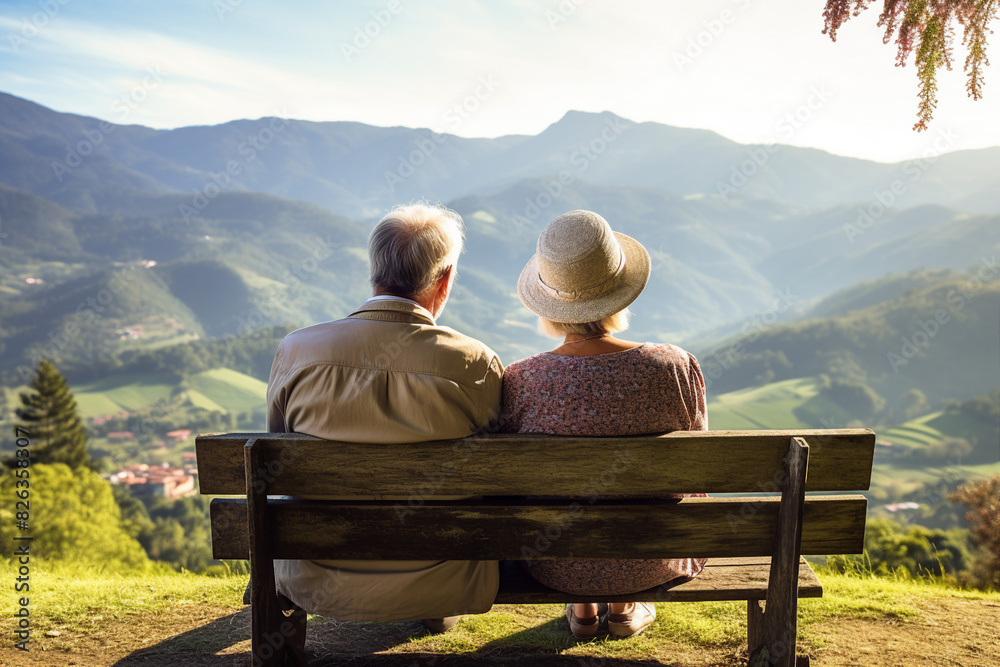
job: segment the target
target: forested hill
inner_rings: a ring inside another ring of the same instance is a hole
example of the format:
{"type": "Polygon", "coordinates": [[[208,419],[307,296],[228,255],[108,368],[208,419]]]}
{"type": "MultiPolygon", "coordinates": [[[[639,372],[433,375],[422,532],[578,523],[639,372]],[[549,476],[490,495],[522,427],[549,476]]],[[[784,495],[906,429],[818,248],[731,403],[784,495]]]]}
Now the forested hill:
{"type": "Polygon", "coordinates": [[[885,409],[901,412],[910,391],[920,389],[932,405],[946,399],[965,399],[997,389],[1000,378],[997,325],[1000,320],[1000,268],[987,262],[968,274],[951,271],[921,271],[863,283],[833,295],[814,306],[800,321],[770,325],[749,323],[742,334],[699,354],[712,393],[718,394],[786,379],[824,375],[868,387],[886,401],[885,409]]]}
{"type": "MultiPolygon", "coordinates": [[[[468,140],[418,129],[268,118],[165,131],[61,113],[0,93],[0,369],[23,380],[42,355],[64,368],[82,368],[101,359],[211,339],[234,341],[275,326],[287,329],[345,316],[368,295],[366,235],[372,221],[393,204],[424,196],[460,211],[467,224],[467,251],[460,260],[458,284],[441,322],[484,340],[509,362],[547,347],[515,295],[516,280],[543,226],[555,215],[578,207],[594,210],[649,249],[653,264],[649,285],[633,306],[632,338],[680,343],[701,350],[757,321],[764,323],[715,385],[727,389],[769,377],[852,372],[892,393],[899,378],[950,372],[931,353],[954,343],[960,357],[998,331],[976,296],[934,335],[932,347],[893,370],[885,359],[942,305],[938,293],[919,302],[886,285],[856,302],[874,309],[867,316],[847,315],[844,304],[857,284],[924,269],[974,270],[1000,249],[1000,149],[947,153],[887,166],[789,146],[743,146],[711,132],[629,121],[608,113],[570,112],[537,135],[468,140]],[[982,327],[965,326],[972,312],[982,327]],[[803,316],[828,319],[795,324],[803,316]]],[[[970,369],[972,385],[946,381],[937,393],[961,399],[982,388],[983,367],[970,369]]]]}

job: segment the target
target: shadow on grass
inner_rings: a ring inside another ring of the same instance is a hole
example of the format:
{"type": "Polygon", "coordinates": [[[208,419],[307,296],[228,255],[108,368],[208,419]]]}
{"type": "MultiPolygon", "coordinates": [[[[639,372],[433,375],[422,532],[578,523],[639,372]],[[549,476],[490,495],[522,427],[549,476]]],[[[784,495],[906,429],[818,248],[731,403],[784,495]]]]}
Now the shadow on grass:
{"type": "MultiPolygon", "coordinates": [[[[150,666],[155,665],[182,665],[186,667],[231,667],[247,665],[249,657],[250,607],[238,612],[218,618],[208,623],[169,638],[149,647],[136,651],[114,663],[114,667],[150,666]],[[245,642],[244,650],[240,651],[236,646],[245,642]]],[[[137,625],[136,631],[141,631],[137,625]]]]}
{"type": "MultiPolygon", "coordinates": [[[[330,667],[348,662],[354,667],[382,665],[404,667],[459,667],[479,665],[513,666],[576,665],[583,667],[634,667],[650,665],[670,665],[680,667],[681,663],[560,653],[577,645],[585,645],[592,640],[576,640],[570,635],[563,619],[555,618],[535,626],[510,633],[464,653],[432,653],[415,643],[410,651],[406,644],[428,635],[421,623],[348,623],[315,617],[308,624],[306,650],[310,667],[330,667]]],[[[181,665],[193,667],[232,667],[249,665],[250,609],[246,608],[137,651],[114,663],[114,667],[131,667],[159,665],[181,665]]]]}

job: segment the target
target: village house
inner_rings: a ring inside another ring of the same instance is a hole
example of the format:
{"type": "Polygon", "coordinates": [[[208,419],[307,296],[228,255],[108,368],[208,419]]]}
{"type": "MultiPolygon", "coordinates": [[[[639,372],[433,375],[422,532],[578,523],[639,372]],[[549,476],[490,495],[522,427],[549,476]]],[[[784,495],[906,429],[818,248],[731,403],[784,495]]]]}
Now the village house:
{"type": "Polygon", "coordinates": [[[196,492],[195,478],[197,471],[192,469],[184,470],[173,468],[168,464],[158,465],[139,464],[128,466],[111,476],[109,480],[112,484],[120,484],[127,485],[132,496],[147,496],[160,495],[172,500],[192,495],[196,492]]]}

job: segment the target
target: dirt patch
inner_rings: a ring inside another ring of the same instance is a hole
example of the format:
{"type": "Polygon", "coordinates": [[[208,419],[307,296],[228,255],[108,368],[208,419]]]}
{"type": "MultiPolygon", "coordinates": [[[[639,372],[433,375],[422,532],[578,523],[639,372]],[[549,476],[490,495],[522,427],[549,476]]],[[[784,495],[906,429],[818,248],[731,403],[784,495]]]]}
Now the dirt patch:
{"type": "Polygon", "coordinates": [[[154,665],[222,667],[245,667],[248,661],[250,645],[249,639],[250,619],[249,608],[235,613],[231,608],[208,605],[184,605],[175,607],[165,613],[132,615],[121,621],[84,631],[60,630],[56,636],[45,634],[32,637],[27,653],[5,645],[0,651],[0,666],[49,667],[106,667],[112,665],[154,665]]]}
{"type": "MultiPolygon", "coordinates": [[[[164,613],[131,616],[128,620],[84,632],[60,631],[58,636],[33,637],[27,653],[7,645],[0,649],[0,664],[33,667],[148,667],[153,666],[246,667],[248,662],[250,611],[203,605],[183,605],[164,613]]],[[[959,665],[963,667],[998,667],[1000,661],[1000,603],[944,597],[913,601],[920,612],[919,620],[884,619],[880,620],[834,619],[809,626],[799,652],[810,654],[813,664],[828,667],[912,667],[918,665],[959,665]]],[[[395,624],[355,624],[326,621],[310,624],[307,645],[313,667],[350,662],[351,666],[376,665],[455,667],[467,665],[551,665],[624,666],[659,664],[677,667],[717,667],[745,664],[745,651],[714,647],[701,648],[666,642],[658,643],[653,654],[595,658],[594,649],[586,644],[573,645],[558,654],[541,654],[514,646],[485,643],[470,654],[446,655],[426,652],[426,646],[409,640],[424,633],[419,623],[395,624]]]]}
{"type": "Polygon", "coordinates": [[[919,620],[903,622],[895,618],[877,621],[842,619],[828,621],[811,626],[809,635],[822,643],[822,647],[809,651],[815,664],[831,667],[863,666],[868,667],[907,667],[931,665],[943,665],[969,667],[997,667],[1000,663],[1000,603],[952,598],[931,598],[915,603],[922,615],[919,620]]]}

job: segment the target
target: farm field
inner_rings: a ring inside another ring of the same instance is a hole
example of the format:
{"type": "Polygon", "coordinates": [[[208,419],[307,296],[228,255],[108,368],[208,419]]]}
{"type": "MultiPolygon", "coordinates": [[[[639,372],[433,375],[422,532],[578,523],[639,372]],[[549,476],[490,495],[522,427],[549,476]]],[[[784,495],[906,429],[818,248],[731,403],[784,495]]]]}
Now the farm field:
{"type": "MultiPolygon", "coordinates": [[[[72,388],[83,418],[98,417],[123,411],[132,411],[155,405],[159,401],[169,399],[179,388],[171,383],[159,382],[154,378],[129,376],[117,376],[72,388]]],[[[227,368],[218,368],[201,372],[191,377],[187,394],[192,405],[206,410],[228,413],[238,413],[258,410],[264,407],[266,383],[249,376],[227,368]]]]}
{"type": "Polygon", "coordinates": [[[97,417],[122,411],[131,411],[156,404],[160,400],[168,400],[173,390],[173,386],[148,376],[113,376],[73,388],[81,416],[85,418],[97,417]]]}
{"type": "Polygon", "coordinates": [[[709,425],[712,430],[775,429],[824,427],[831,428],[845,425],[850,418],[838,405],[818,395],[817,381],[813,378],[796,378],[740,390],[710,397],[708,407],[709,425]],[[795,409],[805,406],[816,421],[815,427],[806,423],[795,414],[795,409]]]}
{"type": "MultiPolygon", "coordinates": [[[[970,463],[955,460],[933,465],[907,454],[951,438],[983,439],[988,425],[972,423],[961,416],[939,411],[923,415],[887,429],[875,428],[879,444],[876,449],[869,497],[875,509],[891,497],[920,492],[948,480],[979,479],[1000,473],[1000,460],[970,463]]],[[[831,401],[819,396],[815,380],[810,377],[777,382],[711,397],[708,407],[710,429],[717,430],[811,428],[798,417],[806,409],[818,419],[816,427],[841,427],[849,422],[843,410],[831,401]]]]}
{"type": "Polygon", "coordinates": [[[264,407],[266,394],[266,383],[249,376],[227,368],[219,368],[205,371],[192,376],[190,383],[192,389],[203,397],[213,402],[224,410],[231,413],[246,412],[264,407]]]}

